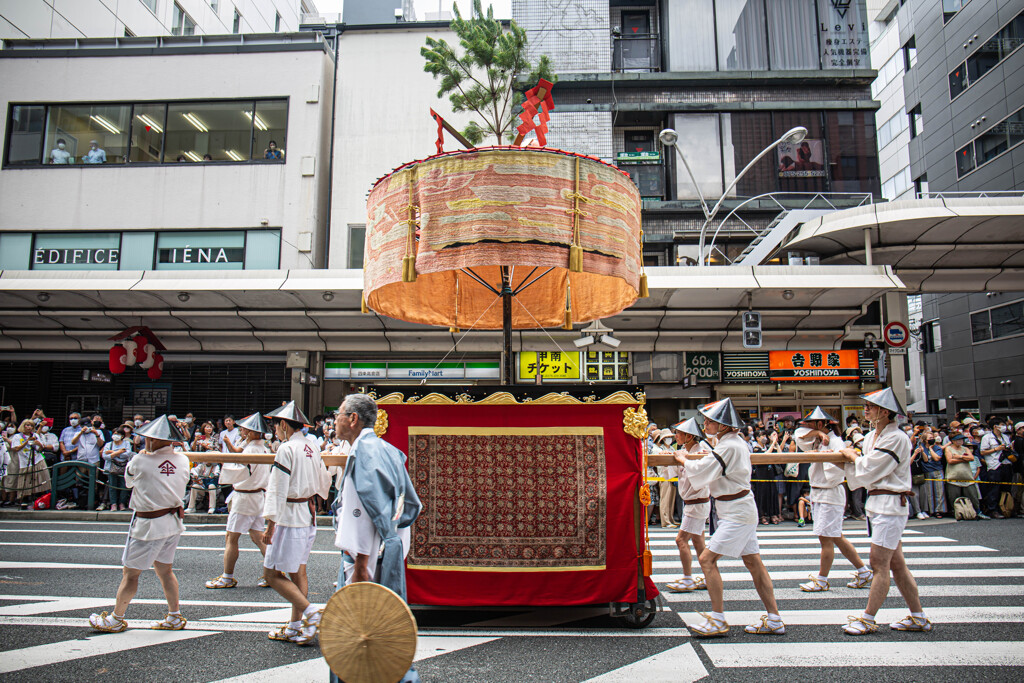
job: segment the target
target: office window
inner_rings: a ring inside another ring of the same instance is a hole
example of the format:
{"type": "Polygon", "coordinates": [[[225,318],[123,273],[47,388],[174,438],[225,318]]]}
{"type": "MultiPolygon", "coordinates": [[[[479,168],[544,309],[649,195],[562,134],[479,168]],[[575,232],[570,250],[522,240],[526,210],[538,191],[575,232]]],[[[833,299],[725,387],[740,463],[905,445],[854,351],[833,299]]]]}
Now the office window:
{"type": "Polygon", "coordinates": [[[13,105],[11,109],[11,116],[8,126],[9,136],[6,160],[6,165],[34,165],[38,163],[47,163],[43,151],[43,140],[45,124],[45,106],[33,105],[13,105]]]}
{"type": "Polygon", "coordinates": [[[917,137],[923,134],[924,130],[922,111],[921,105],[919,103],[909,111],[909,127],[911,139],[917,137]]]}
{"type": "Polygon", "coordinates": [[[922,323],[920,330],[921,330],[921,350],[926,353],[932,353],[942,349],[941,329],[940,322],[937,320],[922,323]]]}
{"type": "Polygon", "coordinates": [[[129,162],[139,162],[160,163],[163,145],[163,135],[166,124],[166,104],[139,104],[134,106],[131,124],[131,133],[129,162]]]}
{"type": "Polygon", "coordinates": [[[715,15],[717,26],[718,50],[718,70],[763,70],[768,68],[767,49],[767,36],[764,0],[715,0],[715,15]]]}
{"type": "Polygon", "coordinates": [[[217,14],[219,9],[219,0],[208,0],[210,6],[214,13],[215,14],[217,14]]]}
{"type": "Polygon", "coordinates": [[[233,13],[232,33],[236,34],[240,33],[240,28],[241,16],[236,8],[233,13]]]}
{"type": "Polygon", "coordinates": [[[906,129],[909,124],[906,112],[902,107],[897,113],[881,125],[878,130],[878,145],[879,149],[883,148],[890,142],[906,129]]]}
{"type": "Polygon", "coordinates": [[[48,108],[45,149],[47,154],[44,164],[81,164],[124,163],[128,145],[128,127],[131,107],[127,105],[61,105],[48,108]]]}
{"type": "Polygon", "coordinates": [[[348,245],[348,263],[347,267],[351,269],[362,269],[364,259],[366,226],[361,224],[360,225],[350,224],[348,227],[349,234],[348,245]]]}
{"type": "Polygon", "coordinates": [[[240,161],[250,158],[252,138],[252,101],[233,101],[220,103],[198,102],[171,103],[168,108],[164,163],[171,163],[181,161],[199,162],[208,161],[240,161]]]}
{"type": "Polygon", "coordinates": [[[257,102],[253,121],[253,132],[254,140],[251,158],[283,161],[285,154],[285,139],[287,124],[287,102],[282,100],[257,102]],[[269,142],[275,142],[272,150],[269,142]]]}
{"type": "Polygon", "coordinates": [[[777,148],[774,161],[778,180],[778,190],[784,192],[819,192],[826,191],[828,187],[829,165],[828,153],[834,144],[831,139],[826,139],[826,131],[822,125],[822,113],[814,111],[793,112],[784,111],[773,113],[773,132],[771,141],[777,140],[793,127],[802,126],[808,129],[807,138],[797,146],[782,144],[777,148]]]}
{"type": "Polygon", "coordinates": [[[157,11],[158,0],[141,0],[142,4],[144,4],[151,11],[155,14],[157,11]]]}
{"type": "Polygon", "coordinates": [[[878,75],[872,83],[872,97],[877,100],[881,92],[886,86],[896,78],[903,75],[904,71],[903,56],[898,53],[892,56],[878,71],[878,75]]]}
{"type": "Polygon", "coordinates": [[[192,19],[181,7],[178,3],[174,3],[171,31],[172,35],[183,36],[191,36],[195,34],[195,30],[196,24],[192,19]]]}
{"type": "Polygon", "coordinates": [[[911,37],[907,43],[903,46],[902,51],[904,59],[904,68],[907,72],[917,64],[917,52],[915,38],[911,37]]]}
{"type": "MultiPolygon", "coordinates": [[[[831,190],[835,192],[865,192],[878,193],[880,184],[878,174],[877,148],[875,144],[875,130],[873,114],[861,111],[826,112],[828,153],[829,157],[827,161],[831,172],[831,190]]],[[[899,118],[905,121],[905,115],[899,118]]]]}
{"type": "Polygon", "coordinates": [[[955,16],[970,0],[942,0],[942,6],[944,22],[947,22],[955,16]]]}
{"type": "MultiPolygon", "coordinates": [[[[704,197],[713,202],[723,193],[722,173],[722,151],[719,132],[719,118],[717,114],[675,114],[673,127],[679,134],[677,145],[685,157],[704,197]]],[[[698,196],[693,183],[682,164],[678,164],[676,175],[677,198],[694,198],[698,196]]]]}
{"type": "Polygon", "coordinates": [[[966,63],[962,63],[949,74],[949,83],[950,99],[955,98],[967,88],[968,84],[966,63]]]}
{"type": "Polygon", "coordinates": [[[669,10],[669,65],[671,71],[714,71],[717,67],[713,0],[678,0],[673,2],[669,10]]]}
{"type": "Polygon", "coordinates": [[[275,16],[274,31],[279,33],[281,25],[281,17],[280,13],[275,12],[275,16]]]}
{"type": "Polygon", "coordinates": [[[972,84],[990,71],[1024,43],[1024,11],[1000,29],[997,33],[974,50],[966,61],[949,74],[950,92],[951,99],[956,97],[972,84]]]}
{"type": "Polygon", "coordinates": [[[976,167],[974,149],[974,143],[972,142],[957,151],[956,156],[956,162],[958,177],[965,175],[976,167]]]}
{"type": "Polygon", "coordinates": [[[1000,40],[996,37],[986,42],[969,56],[966,63],[967,67],[968,83],[974,82],[998,64],[1000,60],[1000,40]]]}
{"type": "MultiPolygon", "coordinates": [[[[725,181],[728,186],[738,173],[759,153],[774,141],[772,126],[772,114],[767,112],[743,112],[721,114],[723,159],[725,163],[725,181]]],[[[733,194],[746,197],[754,196],[775,190],[778,183],[777,154],[768,154],[741,178],[733,194]]],[[[677,165],[679,172],[686,172],[677,165]]]]}
{"type": "Polygon", "coordinates": [[[135,35],[126,25],[124,28],[124,37],[135,37],[135,35]]]}
{"type": "Polygon", "coordinates": [[[771,0],[767,4],[767,14],[770,66],[774,70],[820,69],[818,38],[818,27],[814,3],[803,0],[771,0]]]}
{"type": "Polygon", "coordinates": [[[915,189],[915,193],[922,198],[928,198],[929,194],[929,190],[927,174],[924,174],[914,181],[915,189]]]}
{"type": "Polygon", "coordinates": [[[991,319],[991,335],[993,339],[1024,334],[1024,302],[1017,302],[991,309],[990,313],[991,319]]]}
{"type": "Polygon", "coordinates": [[[971,314],[971,324],[972,338],[973,342],[985,341],[991,339],[991,333],[989,317],[989,310],[971,314]]]}
{"type": "Polygon", "coordinates": [[[993,159],[1008,150],[1008,123],[1004,121],[995,125],[976,139],[975,143],[976,157],[976,162],[979,166],[993,159]]]}
{"type": "Polygon", "coordinates": [[[1009,147],[1013,147],[1024,141],[1024,109],[1017,112],[1006,119],[1008,138],[1008,143],[1009,147]]]}

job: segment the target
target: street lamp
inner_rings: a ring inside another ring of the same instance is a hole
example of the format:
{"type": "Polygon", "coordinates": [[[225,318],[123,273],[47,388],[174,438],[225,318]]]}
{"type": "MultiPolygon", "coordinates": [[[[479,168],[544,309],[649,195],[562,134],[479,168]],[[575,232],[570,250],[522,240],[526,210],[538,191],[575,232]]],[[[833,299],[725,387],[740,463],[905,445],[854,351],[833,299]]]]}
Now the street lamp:
{"type": "MultiPolygon", "coordinates": [[[[782,143],[796,144],[801,142],[807,137],[808,129],[799,125],[791,129],[763,150],[749,162],[733,180],[716,203],[713,208],[709,210],[700,190],[699,186],[677,144],[678,140],[678,133],[672,129],[663,129],[659,135],[659,140],[666,146],[674,147],[698,193],[705,219],[700,231],[698,252],[701,265],[705,262],[704,251],[707,228],[718,212],[725,199],[745,174],[759,161],[767,154],[782,143]]],[[[710,262],[710,255],[706,261],[710,262]]]]}

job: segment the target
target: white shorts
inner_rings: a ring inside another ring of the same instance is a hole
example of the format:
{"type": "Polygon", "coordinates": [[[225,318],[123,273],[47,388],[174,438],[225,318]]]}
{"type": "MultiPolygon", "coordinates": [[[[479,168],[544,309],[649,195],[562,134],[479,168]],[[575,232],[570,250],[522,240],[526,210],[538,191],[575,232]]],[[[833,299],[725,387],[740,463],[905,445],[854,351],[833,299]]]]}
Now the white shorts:
{"type": "Polygon", "coordinates": [[[719,520],[716,530],[706,546],[713,552],[724,556],[737,558],[759,553],[759,547],[757,539],[757,524],[743,524],[736,522],[724,520],[719,520]]]}
{"type": "Polygon", "coordinates": [[[265,568],[273,569],[288,574],[297,572],[300,566],[307,564],[316,536],[316,526],[294,527],[275,526],[271,544],[267,546],[264,564],[265,568]]]}
{"type": "Polygon", "coordinates": [[[844,506],[836,505],[828,503],[812,503],[813,533],[819,537],[837,538],[842,536],[843,530],[843,522],[844,506]]]}
{"type": "Polygon", "coordinates": [[[139,540],[129,536],[122,557],[122,563],[124,567],[145,571],[153,567],[153,563],[173,564],[175,553],[180,537],[180,533],[168,537],[150,540],[139,540]]]}
{"type": "Polygon", "coordinates": [[[702,503],[704,504],[687,505],[684,509],[684,515],[680,524],[680,530],[697,535],[702,535],[710,512],[710,503],[702,503]],[[691,515],[691,512],[696,514],[691,515]]]}
{"type": "Polygon", "coordinates": [[[894,551],[901,542],[901,538],[908,519],[906,515],[887,515],[867,512],[868,520],[871,531],[871,543],[894,551]]]}
{"type": "Polygon", "coordinates": [[[226,531],[229,532],[245,534],[252,530],[261,532],[265,530],[264,520],[261,515],[242,515],[231,511],[228,515],[226,526],[226,531]]]}

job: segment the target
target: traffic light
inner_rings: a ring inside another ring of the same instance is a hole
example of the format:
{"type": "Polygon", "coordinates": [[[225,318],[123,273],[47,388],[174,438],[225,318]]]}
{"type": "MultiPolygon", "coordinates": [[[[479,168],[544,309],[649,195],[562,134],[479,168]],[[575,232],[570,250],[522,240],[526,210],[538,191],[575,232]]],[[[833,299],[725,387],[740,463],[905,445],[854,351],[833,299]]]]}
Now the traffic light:
{"type": "Polygon", "coordinates": [[[743,313],[743,348],[762,348],[761,314],[759,312],[747,311],[743,313]]]}

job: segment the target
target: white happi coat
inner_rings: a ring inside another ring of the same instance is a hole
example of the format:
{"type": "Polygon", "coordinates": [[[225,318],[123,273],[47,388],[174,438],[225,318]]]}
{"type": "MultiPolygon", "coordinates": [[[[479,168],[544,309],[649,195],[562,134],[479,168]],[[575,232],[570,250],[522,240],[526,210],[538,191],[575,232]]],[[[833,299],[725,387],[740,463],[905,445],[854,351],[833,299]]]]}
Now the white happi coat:
{"type": "MultiPolygon", "coordinates": [[[[812,503],[823,503],[842,506],[846,505],[846,495],[842,484],[845,478],[845,471],[843,466],[835,463],[823,463],[817,462],[811,464],[809,470],[809,478],[811,490],[810,499],[812,503]]],[[[828,443],[821,443],[807,436],[813,429],[805,427],[795,429],[794,438],[799,451],[820,451],[837,452],[845,447],[845,442],[832,432],[828,432],[829,438],[828,443]]]]}
{"type": "Polygon", "coordinates": [[[320,450],[316,443],[306,437],[300,432],[294,432],[290,439],[279,446],[270,474],[262,516],[278,525],[288,527],[310,527],[314,521],[306,503],[288,503],[286,498],[305,498],[316,494],[326,498],[330,487],[330,477],[322,461],[320,450]]]}
{"type": "MultiPolygon", "coordinates": [[[[137,512],[149,512],[181,506],[190,479],[189,462],[187,457],[169,445],[150,453],[137,453],[127,464],[125,475],[126,485],[132,489],[130,507],[137,512]]],[[[183,532],[185,528],[182,519],[176,514],[172,513],[150,520],[133,515],[130,533],[132,538],[142,541],[166,538],[183,532]]]]}
{"type": "Polygon", "coordinates": [[[685,466],[686,473],[690,486],[697,490],[707,488],[714,499],[747,490],[749,494],[737,500],[715,502],[718,519],[744,524],[756,524],[758,520],[756,504],[750,490],[751,468],[750,451],[746,443],[738,433],[733,431],[721,439],[710,454],[698,460],[687,460],[685,466]]]}
{"type": "MultiPolygon", "coordinates": [[[[223,484],[230,484],[236,489],[228,497],[227,502],[229,509],[236,514],[250,516],[262,515],[265,501],[265,492],[251,493],[244,493],[238,490],[258,490],[267,488],[270,476],[271,466],[262,464],[250,465],[227,463],[222,466],[219,482],[223,484]]],[[[262,439],[247,442],[242,454],[265,454],[270,452],[262,439]]]]}
{"type": "MultiPolygon", "coordinates": [[[[893,421],[880,430],[872,430],[865,437],[861,444],[863,455],[853,463],[846,463],[845,470],[848,483],[851,488],[882,489],[893,491],[910,491],[912,487],[912,479],[910,471],[911,445],[909,438],[893,421]]],[[[885,495],[870,495],[865,505],[865,510],[877,514],[907,516],[909,507],[901,504],[900,496],[885,495]]]]}

